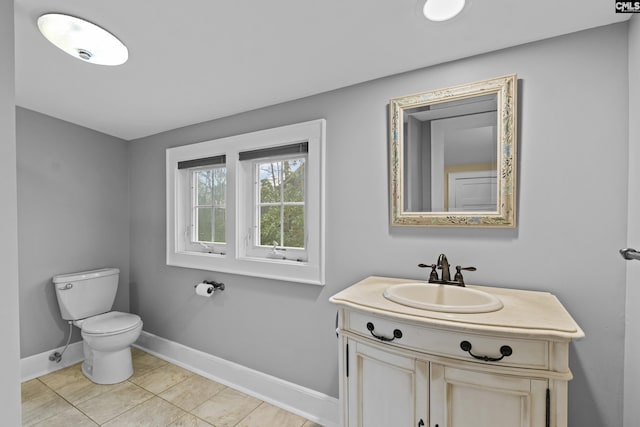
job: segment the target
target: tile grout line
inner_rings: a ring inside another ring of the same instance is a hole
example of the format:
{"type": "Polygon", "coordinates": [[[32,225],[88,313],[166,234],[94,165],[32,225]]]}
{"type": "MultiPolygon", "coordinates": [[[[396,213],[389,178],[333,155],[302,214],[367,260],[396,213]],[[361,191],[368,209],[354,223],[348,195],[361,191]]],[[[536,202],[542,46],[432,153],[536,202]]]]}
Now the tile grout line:
{"type": "MultiPolygon", "coordinates": [[[[66,398],[60,394],[54,389],[47,384],[42,381],[38,378],[38,380],[42,382],[45,386],[66,402],[73,408],[80,412],[81,413],[96,425],[99,425],[97,421],[96,421],[83,411],[70,401],[66,398]]],[[[52,418],[58,414],[54,414],[48,418],[52,418]]]]}
{"type": "MultiPolygon", "coordinates": [[[[118,384],[121,384],[125,382],[126,382],[134,386],[139,388],[152,394],[152,396],[137,404],[130,408],[129,408],[123,412],[112,417],[102,423],[98,423],[97,421],[90,417],[89,418],[93,421],[100,426],[103,426],[108,423],[135,408],[143,404],[153,398],[155,395],[154,393],[150,392],[143,387],[140,386],[132,382],[128,379],[118,384]]],[[[104,394],[103,392],[101,395],[104,394]]],[[[76,409],[80,410],[79,408],[76,409]]]]}
{"type": "MultiPolygon", "coordinates": [[[[61,397],[63,396],[61,396],[52,389],[45,383],[38,378],[35,379],[47,388],[47,389],[51,391],[57,396],[61,398],[66,401],[67,400],[61,397]]],[[[51,414],[50,416],[36,422],[37,423],[29,424],[31,425],[35,425],[47,420],[50,418],[51,418],[57,414],[51,414]]]]}
{"type": "MultiPolygon", "coordinates": [[[[170,422],[172,423],[176,421],[181,417],[185,415],[191,415],[200,420],[207,423],[207,421],[197,416],[190,411],[188,411],[176,405],[172,402],[162,397],[160,394],[163,393],[172,388],[187,381],[191,377],[187,377],[181,381],[163,390],[158,393],[155,393],[133,382],[128,379],[127,382],[140,388],[152,394],[153,396],[146,400],[133,407],[126,410],[125,412],[121,413],[99,425],[102,426],[123,415],[133,410],[139,406],[147,402],[153,398],[153,397],[157,397],[165,402],[185,413],[170,422]]],[[[154,371],[165,367],[167,365],[163,365],[153,369],[149,371],[141,376],[142,377],[154,371]]],[[[225,387],[212,395],[206,400],[208,400],[219,393],[228,387],[225,387]]]]}
{"type": "MultiPolygon", "coordinates": [[[[87,414],[59,393],[54,389],[47,384],[39,378],[34,378],[45,387],[52,392],[57,396],[90,420],[90,421],[99,426],[97,422],[87,414]]],[[[36,425],[48,420],[54,417],[60,413],[54,413],[32,425],[36,425]]]]}
{"type": "MultiPolygon", "coordinates": [[[[142,405],[150,400],[154,397],[157,397],[177,408],[183,410],[180,408],[155,393],[136,383],[130,380],[133,376],[130,377],[121,383],[126,382],[151,394],[152,396],[148,398],[134,406],[119,414],[118,414],[102,423],[99,423],[92,418],[87,415],[91,420],[100,426],[102,426],[142,405]]],[[[141,378],[155,371],[165,367],[168,363],[167,363],[149,370],[143,374],[138,378],[141,378]]],[[[186,381],[186,379],[180,382],[186,381]]],[[[134,358],[132,356],[132,361],[134,358]]],[[[76,409],[80,410],[79,408],[76,409]]]]}
{"type": "MultiPolygon", "coordinates": [[[[244,417],[236,423],[233,427],[238,427],[244,421],[248,418],[262,406],[265,405],[271,405],[266,402],[261,400],[260,399],[260,403],[251,411],[244,417]]],[[[299,427],[303,427],[307,421],[308,420],[304,419],[303,420],[299,427]]]]}
{"type": "Polygon", "coordinates": [[[263,401],[259,401],[261,402],[244,417],[237,422],[234,426],[235,427],[239,426],[244,420],[245,420],[261,406],[266,402],[263,401]]]}
{"type": "MultiPolygon", "coordinates": [[[[156,396],[168,403],[178,408],[184,412],[188,415],[192,415],[192,416],[209,424],[213,425],[206,420],[200,417],[193,413],[197,408],[201,406],[208,401],[219,394],[230,387],[225,386],[210,396],[203,402],[199,405],[189,411],[178,406],[161,396],[160,394],[165,392],[174,387],[187,381],[189,378],[184,379],[184,380],[169,387],[158,394],[156,396]]],[[[193,374],[196,375],[198,374],[193,374]]]]}

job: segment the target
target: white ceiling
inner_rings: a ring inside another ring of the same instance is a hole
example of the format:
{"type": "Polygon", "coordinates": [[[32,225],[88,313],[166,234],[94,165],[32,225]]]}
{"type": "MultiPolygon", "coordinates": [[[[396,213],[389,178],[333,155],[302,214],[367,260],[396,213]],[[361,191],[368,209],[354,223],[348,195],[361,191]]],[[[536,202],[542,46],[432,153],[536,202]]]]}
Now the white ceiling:
{"type": "Polygon", "coordinates": [[[128,140],[137,138],[394,74],[511,46],[626,20],[630,14],[615,14],[612,0],[472,0],[460,16],[448,23],[431,23],[419,14],[419,0],[157,0],[151,1],[15,0],[16,102],[20,106],[128,140]],[[36,23],[37,17],[48,12],[65,13],[85,19],[106,28],[126,44],[129,50],[129,62],[117,67],[98,66],[75,59],[50,44],[39,33],[36,23]]]}

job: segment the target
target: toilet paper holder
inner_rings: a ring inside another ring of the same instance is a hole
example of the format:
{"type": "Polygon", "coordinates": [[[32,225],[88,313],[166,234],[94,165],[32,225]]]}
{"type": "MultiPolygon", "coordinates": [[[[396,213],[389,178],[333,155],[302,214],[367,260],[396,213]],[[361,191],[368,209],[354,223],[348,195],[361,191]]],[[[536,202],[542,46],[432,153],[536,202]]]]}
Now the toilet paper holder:
{"type": "MultiPolygon", "coordinates": [[[[215,291],[224,291],[225,289],[225,284],[220,282],[203,280],[201,283],[209,284],[210,285],[214,287],[211,290],[211,294],[215,291]]],[[[198,286],[199,285],[195,285],[194,288],[198,286]]]]}

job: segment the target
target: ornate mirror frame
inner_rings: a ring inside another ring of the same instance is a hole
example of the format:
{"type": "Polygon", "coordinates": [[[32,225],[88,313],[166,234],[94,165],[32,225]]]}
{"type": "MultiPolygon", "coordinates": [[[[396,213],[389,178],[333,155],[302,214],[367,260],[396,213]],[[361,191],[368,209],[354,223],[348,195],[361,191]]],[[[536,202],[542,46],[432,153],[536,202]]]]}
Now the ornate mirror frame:
{"type": "Polygon", "coordinates": [[[432,226],[465,227],[511,228],[516,226],[516,159],[517,137],[516,127],[517,113],[517,74],[490,79],[391,99],[389,104],[390,118],[390,221],[392,226],[432,226]],[[491,94],[497,94],[497,113],[498,121],[496,130],[497,138],[497,210],[484,212],[418,212],[405,210],[405,199],[404,131],[404,114],[406,110],[452,101],[456,101],[491,94]]]}

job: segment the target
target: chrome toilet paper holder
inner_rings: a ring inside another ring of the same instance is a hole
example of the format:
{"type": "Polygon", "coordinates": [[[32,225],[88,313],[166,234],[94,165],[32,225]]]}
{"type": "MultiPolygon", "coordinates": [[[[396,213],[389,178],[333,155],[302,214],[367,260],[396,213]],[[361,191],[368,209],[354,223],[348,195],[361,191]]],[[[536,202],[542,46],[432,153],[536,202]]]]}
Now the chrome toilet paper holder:
{"type": "MultiPolygon", "coordinates": [[[[212,286],[212,288],[210,288],[210,292],[208,289],[208,293],[212,293],[215,291],[224,291],[225,289],[225,284],[221,282],[220,282],[204,280],[200,283],[204,283],[212,286]]],[[[195,288],[199,285],[195,285],[194,288],[195,288]]]]}

